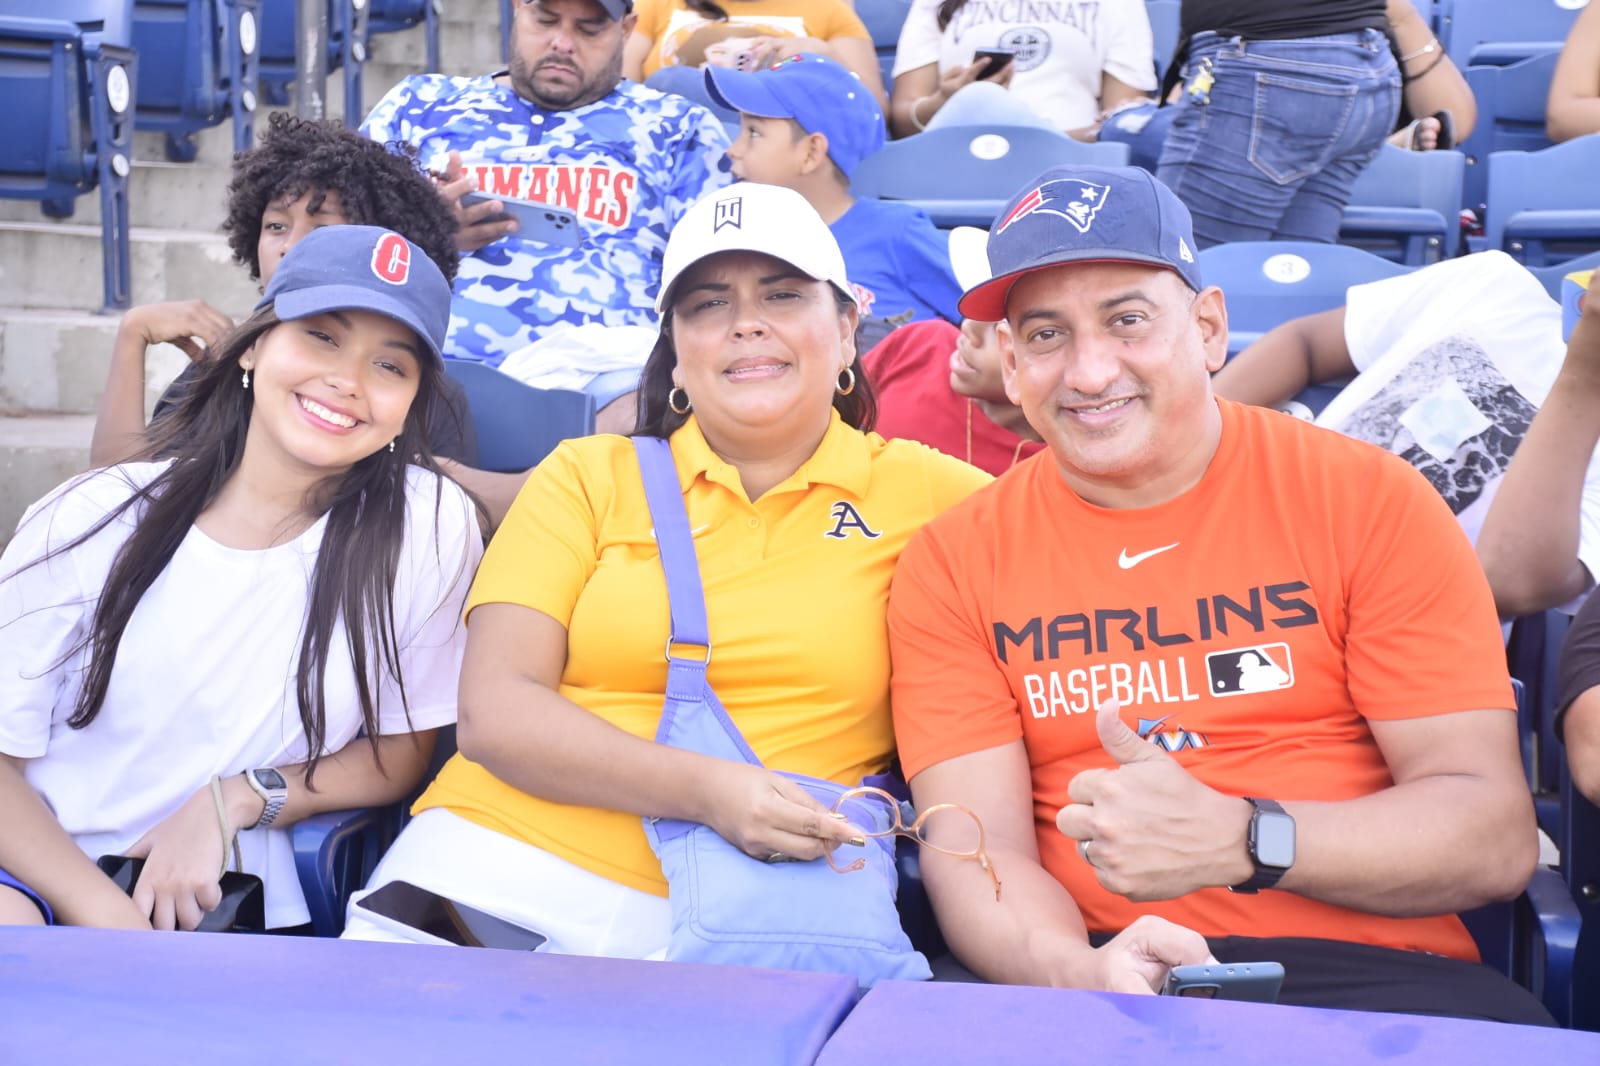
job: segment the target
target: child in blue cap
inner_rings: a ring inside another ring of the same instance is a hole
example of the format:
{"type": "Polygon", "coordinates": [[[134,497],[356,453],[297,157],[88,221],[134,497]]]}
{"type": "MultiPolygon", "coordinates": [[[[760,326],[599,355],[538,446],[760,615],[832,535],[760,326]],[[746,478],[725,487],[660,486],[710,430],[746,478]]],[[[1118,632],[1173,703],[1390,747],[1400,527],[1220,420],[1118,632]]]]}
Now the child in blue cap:
{"type": "Polygon", "coordinates": [[[882,148],[885,138],[884,116],[872,93],[847,68],[824,56],[801,53],[753,73],[711,66],[705,70],[708,92],[715,102],[740,112],[740,133],[728,152],[737,179],[787,187],[801,193],[828,224],[845,257],[846,267],[859,303],[867,347],[889,329],[906,322],[938,318],[957,324],[962,320],[955,305],[962,292],[950,264],[947,239],[920,209],[908,204],[855,198],[850,194],[850,177],[862,160],[882,148]]]}
{"type": "Polygon", "coordinates": [[[379,227],[342,225],[319,228],[298,242],[278,266],[254,315],[220,338],[172,417],[156,422],[146,439],[145,458],[91,471],[32,507],[0,560],[0,833],[0,924],[49,922],[135,928],[194,929],[220,901],[219,877],[230,866],[263,879],[267,928],[296,927],[309,921],[286,826],[320,811],[392,803],[412,790],[427,766],[434,729],[454,721],[464,598],[482,549],[474,508],[462,490],[440,474],[426,447],[427,416],[439,386],[452,290],[438,266],[414,242],[379,227]],[[145,860],[129,897],[96,867],[104,855],[145,860]]]}

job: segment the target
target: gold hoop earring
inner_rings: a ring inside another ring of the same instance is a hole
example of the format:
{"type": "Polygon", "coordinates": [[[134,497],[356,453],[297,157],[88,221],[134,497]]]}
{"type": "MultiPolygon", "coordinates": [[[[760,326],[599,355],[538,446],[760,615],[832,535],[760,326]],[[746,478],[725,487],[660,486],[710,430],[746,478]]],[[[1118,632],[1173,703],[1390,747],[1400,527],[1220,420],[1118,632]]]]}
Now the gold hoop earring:
{"type": "Polygon", "coordinates": [[[852,394],[856,386],[856,376],[852,367],[846,367],[840,374],[836,389],[838,395],[845,396],[852,394]]]}
{"type": "Polygon", "coordinates": [[[242,385],[243,389],[248,390],[250,387],[250,369],[246,367],[247,368],[242,368],[242,385]]]}
{"type": "Polygon", "coordinates": [[[669,391],[667,398],[670,410],[681,416],[689,414],[692,410],[692,405],[685,390],[675,385],[669,391]],[[681,395],[681,407],[679,401],[681,395]]]}

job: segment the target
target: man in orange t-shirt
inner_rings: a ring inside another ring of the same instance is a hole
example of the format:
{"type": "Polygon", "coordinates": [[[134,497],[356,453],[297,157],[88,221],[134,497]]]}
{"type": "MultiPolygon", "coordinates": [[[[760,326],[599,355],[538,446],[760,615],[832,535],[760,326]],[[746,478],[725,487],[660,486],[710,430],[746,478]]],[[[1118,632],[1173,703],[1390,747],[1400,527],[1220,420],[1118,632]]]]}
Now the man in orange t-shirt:
{"type": "Polygon", "coordinates": [[[891,599],[892,699],[899,752],[918,807],[955,801],[979,813],[1002,898],[978,864],[925,853],[927,888],[955,957],[984,979],[1138,992],[1160,988],[1171,965],[1279,960],[1287,971],[1280,1002],[1550,1022],[1534,998],[1484,966],[1455,912],[1516,895],[1530,878],[1538,849],[1495,609],[1471,548],[1435,491],[1407,464],[1386,452],[1268,411],[1217,401],[1208,378],[1226,358],[1226,314],[1221,290],[1201,286],[1187,210],[1144,170],[1061,166],[1037,178],[998,218],[988,243],[995,277],[964,295],[967,318],[999,321],[1006,389],[1049,448],[925,527],[900,558],[891,599]]]}

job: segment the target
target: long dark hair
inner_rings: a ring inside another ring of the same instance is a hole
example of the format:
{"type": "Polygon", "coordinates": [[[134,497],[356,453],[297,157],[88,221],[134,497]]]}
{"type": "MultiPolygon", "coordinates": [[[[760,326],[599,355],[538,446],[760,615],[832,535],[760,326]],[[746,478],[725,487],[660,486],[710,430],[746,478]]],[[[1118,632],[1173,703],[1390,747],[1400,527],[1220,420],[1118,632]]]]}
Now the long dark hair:
{"type": "Polygon", "coordinates": [[[966,4],[967,0],[942,0],[937,10],[937,26],[941,32],[947,28],[958,11],[966,4]]]}
{"type": "MultiPolygon", "coordinates": [[[[306,623],[303,627],[296,682],[299,715],[309,743],[308,788],[326,737],[326,673],[336,629],[341,626],[352,664],[363,723],[376,753],[379,729],[374,689],[381,675],[393,677],[409,724],[394,618],[393,586],[407,523],[407,466],[414,464],[440,474],[427,446],[426,426],[441,370],[428,358],[419,359],[419,387],[393,451],[385,447],[318,485],[308,505],[327,520],[313,572],[306,623]]],[[[68,726],[84,729],[103,708],[121,639],[142,597],[168,565],[191,528],[237,470],[242,459],[252,411],[251,393],[240,386],[240,358],[280,322],[270,305],[254,313],[220,341],[176,409],[150,426],[141,458],[168,457],[171,465],[79,536],[31,565],[75,549],[133,507],[141,507],[132,533],[117,552],[96,606],[91,631],[68,657],[88,647],[91,659],[68,726]]]]}
{"type": "Polygon", "coordinates": [[[727,22],[729,18],[728,12],[713,0],[685,0],[685,6],[689,9],[712,21],[727,22]]]}
{"type": "MultiPolygon", "coordinates": [[[[687,421],[687,416],[673,411],[668,401],[668,394],[673,387],[672,372],[678,363],[671,330],[672,312],[670,305],[663,316],[659,335],[642,371],[637,397],[637,417],[633,435],[666,439],[687,421]]],[[[861,365],[861,352],[859,342],[850,369],[854,372],[855,386],[848,395],[834,394],[833,405],[845,423],[866,433],[875,425],[877,407],[875,393],[861,365]]],[[[857,307],[855,300],[830,284],[840,315],[857,307]]]]}

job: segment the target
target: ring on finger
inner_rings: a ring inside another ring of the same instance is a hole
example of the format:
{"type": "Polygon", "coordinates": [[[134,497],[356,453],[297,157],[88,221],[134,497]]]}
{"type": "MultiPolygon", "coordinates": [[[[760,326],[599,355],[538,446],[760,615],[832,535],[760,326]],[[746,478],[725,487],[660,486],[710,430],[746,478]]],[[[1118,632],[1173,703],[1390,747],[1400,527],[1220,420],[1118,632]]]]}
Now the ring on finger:
{"type": "Polygon", "coordinates": [[[768,863],[777,863],[793,861],[790,856],[782,852],[774,851],[764,861],[768,863]]]}
{"type": "Polygon", "coordinates": [[[1081,858],[1088,865],[1093,867],[1094,865],[1089,852],[1090,840],[1086,839],[1078,842],[1077,848],[1081,858]]]}

